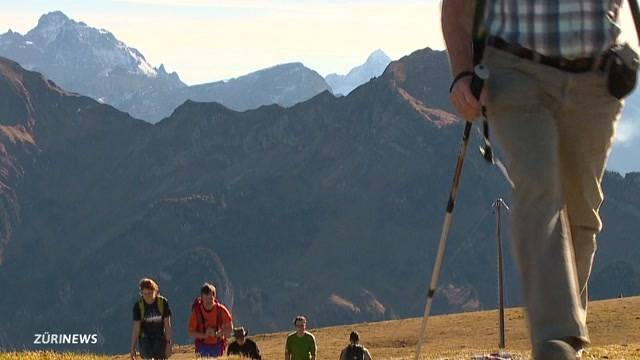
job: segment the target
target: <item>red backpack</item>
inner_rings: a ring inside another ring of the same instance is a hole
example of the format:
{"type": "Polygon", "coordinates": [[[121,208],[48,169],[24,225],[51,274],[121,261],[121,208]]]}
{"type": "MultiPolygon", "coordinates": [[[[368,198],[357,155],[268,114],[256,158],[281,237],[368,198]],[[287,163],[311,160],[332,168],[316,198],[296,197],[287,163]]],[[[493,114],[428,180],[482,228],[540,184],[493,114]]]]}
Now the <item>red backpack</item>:
{"type": "MultiPolygon", "coordinates": [[[[206,319],[203,312],[203,305],[201,297],[196,297],[192,304],[192,312],[196,312],[197,324],[196,331],[205,333],[206,328],[206,319]]],[[[221,321],[221,313],[222,309],[220,305],[216,298],[214,303],[214,307],[216,312],[216,325],[215,330],[218,332],[221,321]]],[[[226,347],[226,337],[221,338],[223,339],[219,339],[222,345],[223,354],[226,347]]],[[[204,343],[204,339],[195,339],[195,345],[197,346],[200,344],[204,343]]]]}

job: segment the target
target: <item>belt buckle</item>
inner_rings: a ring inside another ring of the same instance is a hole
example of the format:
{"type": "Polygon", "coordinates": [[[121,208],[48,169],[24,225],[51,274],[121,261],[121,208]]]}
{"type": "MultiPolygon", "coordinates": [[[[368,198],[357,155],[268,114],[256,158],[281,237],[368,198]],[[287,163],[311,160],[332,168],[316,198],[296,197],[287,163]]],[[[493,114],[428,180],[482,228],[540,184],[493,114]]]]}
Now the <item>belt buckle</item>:
{"type": "Polygon", "coordinates": [[[540,64],[541,63],[542,55],[539,53],[535,51],[532,51],[532,58],[531,60],[536,63],[540,64]]]}

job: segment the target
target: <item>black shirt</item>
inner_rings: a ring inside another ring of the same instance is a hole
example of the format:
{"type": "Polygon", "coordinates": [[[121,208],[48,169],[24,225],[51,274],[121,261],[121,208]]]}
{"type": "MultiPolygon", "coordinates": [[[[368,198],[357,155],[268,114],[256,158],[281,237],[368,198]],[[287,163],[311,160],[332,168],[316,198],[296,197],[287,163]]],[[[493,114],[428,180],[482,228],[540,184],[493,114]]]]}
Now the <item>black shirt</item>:
{"type": "Polygon", "coordinates": [[[143,299],[144,307],[144,316],[140,313],[139,302],[135,302],[133,308],[133,321],[141,321],[140,337],[157,338],[164,338],[164,318],[171,317],[171,311],[168,302],[164,298],[157,297],[153,304],[147,304],[143,299]],[[158,305],[158,301],[164,301],[163,311],[161,315],[158,305]]]}
{"type": "Polygon", "coordinates": [[[248,357],[252,359],[256,359],[260,360],[261,358],[258,347],[254,341],[250,339],[246,338],[245,342],[242,346],[236,341],[235,341],[228,345],[227,355],[240,355],[244,357],[248,357]]]}

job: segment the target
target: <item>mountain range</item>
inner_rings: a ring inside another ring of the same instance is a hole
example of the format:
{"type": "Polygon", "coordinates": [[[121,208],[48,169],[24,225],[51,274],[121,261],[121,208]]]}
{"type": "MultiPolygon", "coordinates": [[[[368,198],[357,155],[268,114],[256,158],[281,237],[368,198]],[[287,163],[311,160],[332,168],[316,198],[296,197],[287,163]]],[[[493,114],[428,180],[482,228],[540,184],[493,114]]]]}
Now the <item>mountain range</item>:
{"type": "MultiPolygon", "coordinates": [[[[188,100],[220,103],[233,110],[244,111],[266,105],[276,104],[287,107],[306,100],[326,90],[333,91],[331,87],[320,74],[300,63],[281,64],[227,80],[189,86],[183,83],[175,72],[168,74],[163,65],[155,69],[139,51],[126,45],[107,30],[94,28],[84,23],[71,20],[62,12],[56,11],[43,15],[39,20],[37,26],[24,35],[11,31],[0,35],[0,55],[18,62],[27,69],[40,72],[67,90],[89,96],[101,102],[109,104],[140,119],[154,123],[168,116],[180,105],[188,100]]],[[[338,92],[345,94],[383,72],[390,60],[381,50],[377,50],[368,59],[366,63],[353,69],[347,76],[329,75],[328,79],[338,92]]]]}
{"type": "MultiPolygon", "coordinates": [[[[306,313],[315,326],[399,318],[420,315],[439,235],[462,127],[451,111],[445,86],[451,81],[445,52],[424,49],[390,63],[383,74],[340,98],[327,91],[287,109],[274,104],[239,113],[219,104],[187,101],[157,124],[146,123],[105,104],[68,91],[43,76],[7,59],[0,59],[0,285],[0,347],[32,347],[34,332],[53,331],[60,333],[99,333],[99,351],[120,353],[128,346],[132,307],[137,297],[136,283],[143,275],[156,278],[172,306],[176,341],[188,342],[184,329],[192,300],[204,280],[217,284],[220,299],[232,309],[236,323],[257,332],[289,329],[292,316],[306,313]]],[[[436,313],[493,308],[496,304],[494,223],[490,204],[499,196],[509,201],[507,184],[500,173],[471,151],[466,162],[441,283],[433,308],[436,313]]],[[[605,223],[590,289],[593,298],[639,294],[640,173],[606,173],[604,185],[606,197],[602,212],[605,223]]],[[[507,301],[511,306],[520,303],[514,263],[507,257],[507,301]]],[[[481,141],[474,135],[472,149],[481,141]]]]}
{"type": "MultiPolygon", "coordinates": [[[[255,109],[263,105],[277,104],[287,107],[307,100],[328,89],[337,95],[347,95],[357,87],[382,74],[391,59],[381,50],[374,51],[363,64],[355,67],[345,75],[329,74],[323,79],[321,75],[299,63],[281,64],[228,80],[189,86],[183,83],[175,72],[168,74],[163,65],[153,68],[139,51],[124,44],[107,30],[93,28],[84,23],[71,20],[61,12],[57,11],[42,15],[36,27],[23,36],[10,30],[0,36],[0,55],[13,59],[28,69],[39,71],[65,89],[92,97],[101,102],[109,104],[140,119],[155,123],[168,116],[180,105],[188,100],[207,102],[217,102],[233,110],[240,111],[255,109]]],[[[625,110],[618,131],[618,141],[614,144],[608,166],[611,170],[626,173],[640,170],[640,110],[640,93],[635,92],[627,99],[625,110]]]]}
{"type": "Polygon", "coordinates": [[[290,63],[275,66],[232,79],[210,83],[184,87],[177,89],[162,89],[139,93],[122,103],[122,107],[127,108],[134,117],[156,122],[168,116],[179,106],[188,100],[204,102],[217,102],[233,110],[243,111],[257,108],[264,105],[276,104],[287,107],[309,99],[318,94],[331,89],[320,74],[306,67],[301,63],[290,63]]]}

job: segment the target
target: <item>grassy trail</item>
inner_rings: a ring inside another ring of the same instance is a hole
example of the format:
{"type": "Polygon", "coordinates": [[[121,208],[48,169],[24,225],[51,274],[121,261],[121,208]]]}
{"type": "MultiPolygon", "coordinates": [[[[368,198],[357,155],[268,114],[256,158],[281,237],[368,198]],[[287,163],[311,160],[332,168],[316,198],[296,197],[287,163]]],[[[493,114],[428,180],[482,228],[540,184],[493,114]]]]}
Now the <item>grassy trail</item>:
{"type": "MultiPolygon", "coordinates": [[[[422,359],[468,359],[473,355],[492,352],[497,349],[497,311],[485,311],[432,317],[429,321],[422,359]]],[[[588,323],[593,344],[591,348],[584,354],[583,359],[611,359],[640,360],[640,297],[590,302],[588,323]]],[[[318,345],[318,360],[336,360],[348,340],[349,333],[353,330],[359,331],[362,343],[369,348],[374,359],[413,359],[421,318],[330,327],[310,330],[316,337],[318,345]]],[[[506,310],[506,343],[508,352],[528,358],[530,347],[524,316],[522,309],[516,308],[506,310]]],[[[114,356],[101,356],[70,354],[40,353],[15,353],[13,354],[0,354],[0,360],[49,360],[103,360],[107,359],[120,360],[128,359],[126,355],[114,356]]],[[[252,336],[259,346],[265,360],[276,359],[283,359],[286,332],[252,336]]],[[[193,346],[177,346],[172,360],[194,359],[193,346]]]]}

